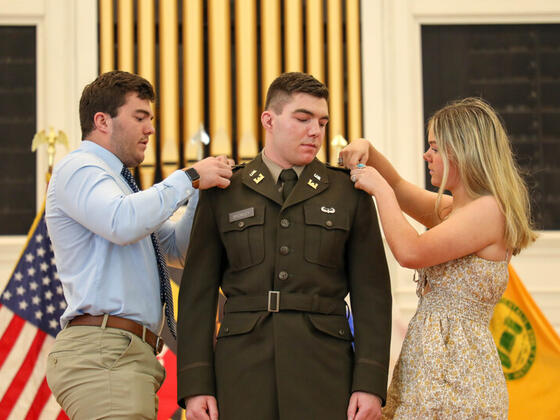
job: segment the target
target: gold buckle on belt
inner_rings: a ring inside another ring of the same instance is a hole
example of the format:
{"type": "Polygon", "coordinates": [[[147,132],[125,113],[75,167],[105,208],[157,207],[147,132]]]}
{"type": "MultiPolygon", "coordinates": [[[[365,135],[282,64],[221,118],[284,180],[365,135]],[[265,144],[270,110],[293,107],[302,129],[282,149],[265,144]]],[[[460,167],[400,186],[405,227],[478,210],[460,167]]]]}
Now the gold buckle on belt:
{"type": "Polygon", "coordinates": [[[279,312],[280,291],[269,291],[268,294],[268,312],[279,312]]]}

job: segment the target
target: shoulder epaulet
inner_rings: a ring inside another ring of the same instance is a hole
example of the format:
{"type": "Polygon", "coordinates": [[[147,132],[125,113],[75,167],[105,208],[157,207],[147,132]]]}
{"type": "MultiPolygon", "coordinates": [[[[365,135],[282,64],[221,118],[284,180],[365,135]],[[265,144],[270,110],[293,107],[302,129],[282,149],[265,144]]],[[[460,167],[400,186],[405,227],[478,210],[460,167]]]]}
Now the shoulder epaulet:
{"type": "Polygon", "coordinates": [[[246,162],[242,163],[235,165],[232,167],[232,171],[234,172],[240,169],[245,167],[246,166],[246,162]]]}
{"type": "Polygon", "coordinates": [[[326,163],[326,167],[329,169],[335,170],[342,171],[346,173],[350,173],[350,169],[349,169],[345,167],[331,165],[330,163],[326,163]]]}

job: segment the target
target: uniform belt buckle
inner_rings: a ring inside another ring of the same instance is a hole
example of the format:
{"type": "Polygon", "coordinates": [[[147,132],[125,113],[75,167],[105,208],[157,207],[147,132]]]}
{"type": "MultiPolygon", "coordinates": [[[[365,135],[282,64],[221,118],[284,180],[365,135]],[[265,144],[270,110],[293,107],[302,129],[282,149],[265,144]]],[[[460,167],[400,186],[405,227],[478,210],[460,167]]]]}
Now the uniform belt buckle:
{"type": "Polygon", "coordinates": [[[280,292],[278,291],[269,291],[268,294],[268,309],[267,307],[268,312],[279,312],[279,306],[280,292]]]}

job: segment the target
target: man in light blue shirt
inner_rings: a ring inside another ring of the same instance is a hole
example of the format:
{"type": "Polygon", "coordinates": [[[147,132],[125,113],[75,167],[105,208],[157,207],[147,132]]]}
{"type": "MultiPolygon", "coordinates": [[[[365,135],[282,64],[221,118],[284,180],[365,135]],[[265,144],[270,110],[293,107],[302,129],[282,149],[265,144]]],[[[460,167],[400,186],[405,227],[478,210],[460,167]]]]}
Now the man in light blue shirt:
{"type": "Polygon", "coordinates": [[[162,348],[161,332],[166,317],[171,333],[175,335],[171,292],[166,264],[183,266],[198,195],[196,188],[227,187],[232,174],[229,162],[225,157],[209,157],[184,170],[177,170],[161,182],[143,191],[139,191],[128,169],[142,163],[149,136],[154,133],[150,103],[155,97],[152,85],[141,77],[125,72],[116,71],[103,74],[85,88],[80,101],[80,118],[83,140],[81,146],[63,159],[55,168],[47,193],[46,222],[53,245],[58,271],[68,306],[61,318],[62,327],[48,360],[47,380],[57,400],[71,418],[157,418],[157,392],[166,374],[155,356],[162,348]],[[187,210],[178,222],[168,220],[173,213],[188,201],[187,210]]]}

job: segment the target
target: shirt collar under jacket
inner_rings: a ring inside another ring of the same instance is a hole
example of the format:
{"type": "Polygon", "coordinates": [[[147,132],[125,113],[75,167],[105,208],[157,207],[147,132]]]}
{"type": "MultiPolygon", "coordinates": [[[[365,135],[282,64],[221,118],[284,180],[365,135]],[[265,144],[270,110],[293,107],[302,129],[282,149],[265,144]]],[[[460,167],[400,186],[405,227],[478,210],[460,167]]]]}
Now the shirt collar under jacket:
{"type": "MultiPolygon", "coordinates": [[[[263,162],[267,166],[273,178],[274,183],[278,183],[279,176],[281,172],[284,168],[279,165],[271,160],[266,154],[264,150],[261,154],[263,162]]],[[[305,168],[305,166],[293,166],[292,168],[296,172],[298,179],[305,168]]]]}

